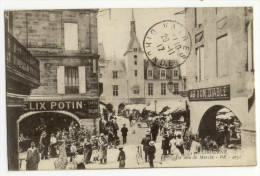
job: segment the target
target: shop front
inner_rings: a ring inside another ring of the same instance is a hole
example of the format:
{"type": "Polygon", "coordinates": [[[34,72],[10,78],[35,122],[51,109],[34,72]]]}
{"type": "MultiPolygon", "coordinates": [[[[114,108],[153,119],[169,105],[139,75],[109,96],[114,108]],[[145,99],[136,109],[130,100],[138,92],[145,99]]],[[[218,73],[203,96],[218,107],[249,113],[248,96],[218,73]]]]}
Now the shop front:
{"type": "Polygon", "coordinates": [[[83,100],[72,100],[50,101],[39,100],[29,101],[26,100],[23,105],[22,112],[24,113],[17,119],[17,128],[18,144],[19,160],[21,164],[24,160],[26,150],[30,147],[30,143],[33,142],[36,144],[36,147],[40,147],[40,138],[43,132],[46,132],[48,138],[52,134],[56,135],[60,132],[70,134],[72,125],[77,129],[84,128],[86,133],[89,135],[99,135],[99,112],[98,108],[99,104],[99,99],[85,99],[83,100]]]}
{"type": "MultiPolygon", "coordinates": [[[[240,143],[241,148],[248,147],[255,147],[255,116],[250,114],[248,101],[248,97],[232,97],[230,93],[230,85],[223,85],[225,86],[211,87],[210,88],[194,89],[189,91],[189,104],[191,120],[190,130],[192,134],[197,134],[201,139],[210,138],[216,141],[220,146],[223,145],[224,140],[227,141],[232,140],[237,141],[233,143],[240,143]],[[223,134],[226,135],[223,138],[223,134]]],[[[228,144],[234,144],[231,142],[229,143],[225,143],[227,147],[228,144]]],[[[233,145],[229,146],[234,147],[233,145]]]]}

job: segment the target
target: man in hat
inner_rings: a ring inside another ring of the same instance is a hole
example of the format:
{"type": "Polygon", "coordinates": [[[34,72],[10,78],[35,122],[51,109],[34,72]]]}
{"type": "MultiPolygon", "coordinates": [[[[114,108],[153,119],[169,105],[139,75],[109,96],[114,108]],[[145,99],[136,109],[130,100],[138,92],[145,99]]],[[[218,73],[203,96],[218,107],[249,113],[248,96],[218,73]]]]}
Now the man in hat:
{"type": "Polygon", "coordinates": [[[159,122],[157,117],[152,125],[151,129],[152,139],[152,140],[156,142],[157,137],[159,132],[159,125],[160,127],[159,122]]]}
{"type": "Polygon", "coordinates": [[[47,135],[45,131],[43,131],[40,139],[41,153],[41,157],[42,161],[44,159],[48,159],[48,152],[49,140],[47,139],[47,135]]]}
{"type": "Polygon", "coordinates": [[[127,140],[128,127],[127,129],[126,124],[123,124],[123,127],[121,129],[123,140],[123,144],[125,144],[127,140]]]}
{"type": "Polygon", "coordinates": [[[55,146],[57,145],[57,140],[55,136],[54,137],[54,133],[51,134],[50,143],[50,157],[56,157],[56,155],[57,155],[55,146]]]}
{"type": "Polygon", "coordinates": [[[147,162],[148,152],[147,154],[149,147],[149,143],[151,140],[150,133],[148,133],[150,132],[146,133],[146,137],[143,138],[141,142],[141,143],[143,146],[143,150],[145,154],[145,162],[147,162]]]}
{"type": "Polygon", "coordinates": [[[125,162],[126,158],[124,150],[123,152],[123,148],[124,147],[120,146],[118,147],[120,152],[119,153],[118,160],[119,164],[119,168],[125,168],[125,162]]]}
{"type": "Polygon", "coordinates": [[[155,145],[155,142],[154,141],[150,141],[149,144],[148,153],[147,151],[149,160],[150,168],[154,168],[153,159],[154,161],[155,157],[156,149],[154,145],[155,145]]]}

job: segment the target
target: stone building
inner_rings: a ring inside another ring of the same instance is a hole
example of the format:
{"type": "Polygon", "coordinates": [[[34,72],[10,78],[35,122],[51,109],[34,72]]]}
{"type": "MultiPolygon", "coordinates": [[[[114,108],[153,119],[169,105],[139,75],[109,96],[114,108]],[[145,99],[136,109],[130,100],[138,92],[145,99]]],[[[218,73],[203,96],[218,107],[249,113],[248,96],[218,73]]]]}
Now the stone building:
{"type": "Polygon", "coordinates": [[[5,44],[6,62],[6,89],[7,123],[7,134],[8,156],[8,170],[19,170],[18,152],[18,148],[17,121],[23,113],[22,108],[24,103],[24,99],[29,95],[32,89],[39,87],[40,83],[40,76],[39,61],[22,44],[13,36],[12,31],[12,20],[13,16],[12,12],[5,12],[5,36],[6,40],[5,44]]]}
{"type": "MultiPolygon", "coordinates": [[[[97,9],[91,9],[89,10],[39,10],[17,11],[9,11],[12,15],[10,20],[12,24],[11,30],[14,37],[35,57],[39,60],[40,74],[40,86],[30,92],[30,96],[26,98],[23,107],[23,114],[18,118],[17,122],[19,125],[19,133],[22,130],[26,131],[23,124],[27,121],[31,123],[36,119],[41,122],[44,121],[61,129],[69,127],[61,125],[68,124],[73,121],[87,128],[88,130],[98,132],[98,112],[99,98],[98,69],[98,61],[99,57],[98,52],[97,20],[96,16],[98,11],[97,9]]],[[[26,126],[26,128],[36,128],[33,123],[31,126],[26,126]]],[[[37,137],[34,141],[38,144],[37,137]]]]}
{"type": "Polygon", "coordinates": [[[223,108],[227,108],[235,114],[242,124],[241,131],[242,147],[251,147],[255,148],[255,137],[256,133],[255,122],[255,100],[254,77],[253,36],[253,26],[252,9],[247,7],[227,8],[217,7],[219,8],[187,8],[185,16],[186,27],[191,35],[193,43],[192,42],[193,49],[190,56],[186,61],[187,69],[186,75],[187,79],[187,88],[189,91],[189,105],[191,117],[191,132],[202,134],[202,133],[215,134],[216,128],[216,115],[219,110],[223,108]]]}
{"type": "Polygon", "coordinates": [[[146,57],[144,53],[143,48],[138,39],[136,33],[136,27],[134,15],[133,10],[130,23],[130,39],[128,42],[126,50],[123,58],[117,58],[115,55],[108,63],[104,70],[105,70],[101,80],[99,81],[103,83],[104,89],[100,99],[105,102],[112,104],[116,111],[121,104],[147,104],[156,100],[179,100],[181,97],[178,95],[179,91],[183,91],[184,85],[183,76],[180,68],[168,69],[161,69],[153,65],[146,57]],[[169,90],[168,87],[170,81],[173,85],[173,90],[169,90]]]}

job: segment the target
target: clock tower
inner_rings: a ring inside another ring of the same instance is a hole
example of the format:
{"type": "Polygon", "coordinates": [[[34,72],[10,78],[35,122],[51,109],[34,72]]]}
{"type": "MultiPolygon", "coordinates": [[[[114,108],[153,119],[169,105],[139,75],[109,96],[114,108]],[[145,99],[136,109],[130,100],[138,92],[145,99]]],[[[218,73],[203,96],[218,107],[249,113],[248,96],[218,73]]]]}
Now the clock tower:
{"type": "Polygon", "coordinates": [[[124,54],[125,63],[127,75],[127,79],[128,97],[129,102],[134,103],[142,103],[142,99],[144,99],[144,61],[145,55],[143,50],[138,40],[136,33],[136,27],[134,13],[132,9],[132,15],[130,23],[130,39],[125,53],[124,54]]]}

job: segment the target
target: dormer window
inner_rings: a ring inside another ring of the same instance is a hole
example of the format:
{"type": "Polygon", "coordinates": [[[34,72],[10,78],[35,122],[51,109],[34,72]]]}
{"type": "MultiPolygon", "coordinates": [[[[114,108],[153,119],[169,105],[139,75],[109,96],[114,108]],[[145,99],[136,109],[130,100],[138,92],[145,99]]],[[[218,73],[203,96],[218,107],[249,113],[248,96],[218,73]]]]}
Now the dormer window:
{"type": "Polygon", "coordinates": [[[165,79],[166,77],[166,70],[165,69],[161,69],[160,72],[160,79],[165,79]]]}
{"type": "Polygon", "coordinates": [[[148,70],[147,73],[147,77],[148,79],[152,79],[153,77],[153,70],[148,70]]]}
{"type": "Polygon", "coordinates": [[[113,79],[117,79],[118,77],[118,72],[116,71],[111,72],[113,73],[113,79]]]}
{"type": "Polygon", "coordinates": [[[134,52],[137,52],[137,48],[134,48],[134,52]]]}
{"type": "Polygon", "coordinates": [[[174,77],[178,77],[178,70],[174,70],[174,77]]]}

